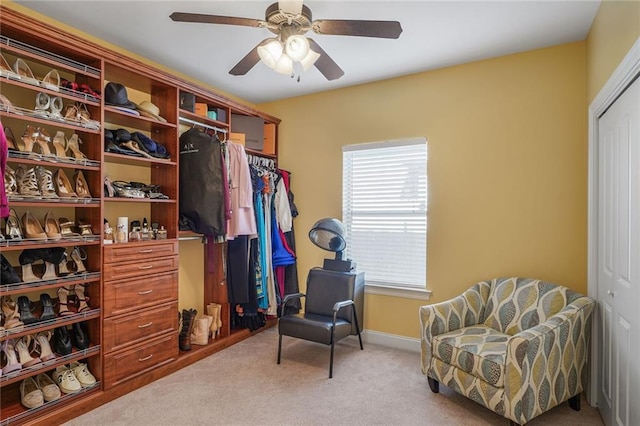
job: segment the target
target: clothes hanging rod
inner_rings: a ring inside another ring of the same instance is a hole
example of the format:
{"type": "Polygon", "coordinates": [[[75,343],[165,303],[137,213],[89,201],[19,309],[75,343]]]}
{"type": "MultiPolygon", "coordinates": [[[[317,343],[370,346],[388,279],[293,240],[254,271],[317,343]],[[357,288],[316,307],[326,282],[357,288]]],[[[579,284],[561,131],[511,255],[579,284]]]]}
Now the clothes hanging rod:
{"type": "Polygon", "coordinates": [[[185,123],[191,124],[191,125],[203,127],[209,129],[226,134],[228,133],[228,129],[224,129],[214,126],[203,123],[183,117],[179,117],[179,121],[185,123]]]}

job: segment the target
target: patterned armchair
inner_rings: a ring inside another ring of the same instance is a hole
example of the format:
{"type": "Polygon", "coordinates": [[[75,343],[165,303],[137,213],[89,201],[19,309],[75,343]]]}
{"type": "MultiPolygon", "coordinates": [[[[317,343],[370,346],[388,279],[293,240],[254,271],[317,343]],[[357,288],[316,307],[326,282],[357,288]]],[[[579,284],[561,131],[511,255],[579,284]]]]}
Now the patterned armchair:
{"type": "Polygon", "coordinates": [[[445,302],[420,307],[421,335],[421,366],[433,392],[438,392],[440,382],[480,404],[520,425],[567,400],[574,410],[580,410],[580,394],[586,381],[590,331],[590,316],[594,307],[594,301],[567,288],[538,280],[513,277],[494,279],[489,282],[479,282],[460,296],[445,302]]]}

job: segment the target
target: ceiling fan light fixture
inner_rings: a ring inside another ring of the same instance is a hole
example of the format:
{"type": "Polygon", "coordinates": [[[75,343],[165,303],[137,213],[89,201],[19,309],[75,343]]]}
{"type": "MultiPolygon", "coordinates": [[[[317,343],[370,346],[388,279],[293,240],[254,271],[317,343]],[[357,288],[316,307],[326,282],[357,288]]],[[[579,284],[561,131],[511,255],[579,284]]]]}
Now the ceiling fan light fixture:
{"type": "Polygon", "coordinates": [[[300,63],[302,67],[305,72],[309,70],[315,63],[318,60],[321,55],[313,50],[309,49],[309,50],[306,56],[300,62],[300,63]]]}
{"type": "Polygon", "coordinates": [[[285,51],[291,60],[295,62],[299,62],[303,60],[308,54],[310,50],[309,42],[305,36],[299,35],[293,35],[288,37],[285,43],[285,51]]]}
{"type": "Polygon", "coordinates": [[[270,68],[274,70],[278,61],[282,55],[283,51],[283,47],[281,43],[277,39],[273,39],[264,45],[259,47],[258,48],[258,54],[262,62],[270,68]]]}
{"type": "Polygon", "coordinates": [[[289,56],[285,54],[282,54],[275,64],[274,70],[280,74],[289,75],[293,75],[293,62],[289,56]]]}

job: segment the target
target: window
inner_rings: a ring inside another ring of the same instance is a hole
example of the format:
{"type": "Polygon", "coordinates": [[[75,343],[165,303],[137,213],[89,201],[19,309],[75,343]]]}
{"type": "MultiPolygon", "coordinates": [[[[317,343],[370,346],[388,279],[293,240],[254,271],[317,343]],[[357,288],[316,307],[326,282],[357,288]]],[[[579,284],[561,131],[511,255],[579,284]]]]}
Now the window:
{"type": "Polygon", "coordinates": [[[417,290],[424,290],[426,281],[427,181],[427,148],[425,137],[343,146],[343,221],[347,229],[347,257],[356,261],[358,271],[364,271],[367,285],[417,290]]]}

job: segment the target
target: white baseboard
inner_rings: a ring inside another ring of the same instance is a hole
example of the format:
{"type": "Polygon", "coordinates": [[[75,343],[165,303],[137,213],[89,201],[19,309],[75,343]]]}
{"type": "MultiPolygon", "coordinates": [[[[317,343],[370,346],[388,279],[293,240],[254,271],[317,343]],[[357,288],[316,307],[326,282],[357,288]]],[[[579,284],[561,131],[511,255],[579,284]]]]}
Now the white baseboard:
{"type": "Polygon", "coordinates": [[[363,342],[384,346],[420,353],[421,349],[421,344],[420,339],[402,336],[370,330],[363,330],[362,334],[363,342]]]}

